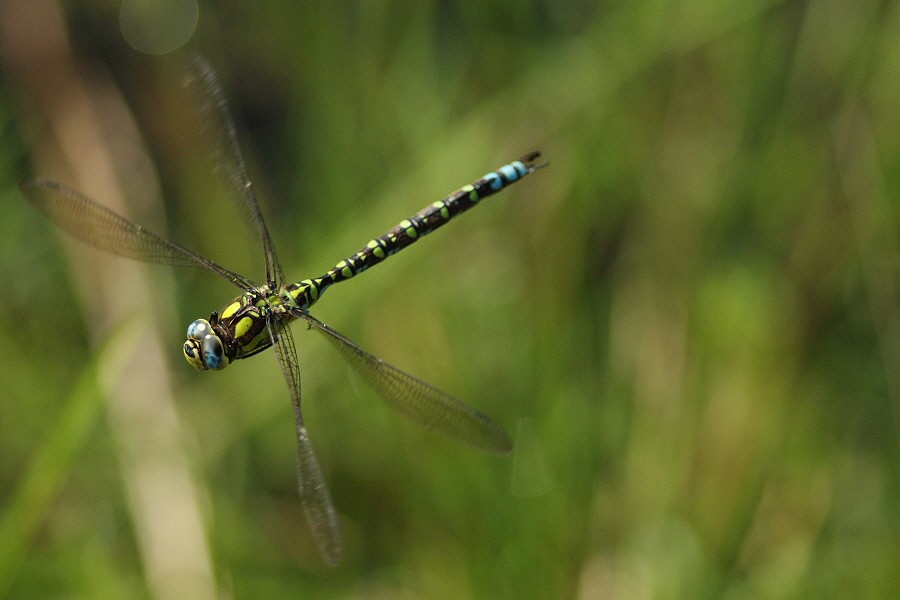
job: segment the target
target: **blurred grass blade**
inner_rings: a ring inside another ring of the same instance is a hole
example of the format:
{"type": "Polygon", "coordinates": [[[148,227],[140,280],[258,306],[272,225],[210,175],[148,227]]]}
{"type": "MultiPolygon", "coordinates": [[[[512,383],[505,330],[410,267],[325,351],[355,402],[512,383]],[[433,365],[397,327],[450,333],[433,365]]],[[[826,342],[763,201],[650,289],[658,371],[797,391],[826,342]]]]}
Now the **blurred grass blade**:
{"type": "Polygon", "coordinates": [[[0,513],[0,598],[6,597],[20,567],[24,562],[40,526],[59,490],[64,484],[71,463],[84,446],[96,423],[104,398],[97,380],[98,366],[115,359],[112,355],[136,335],[136,329],[126,324],[113,329],[91,356],[53,425],[48,431],[43,444],[34,455],[17,488],[13,490],[6,505],[0,513]]]}
{"type": "Polygon", "coordinates": [[[530,418],[521,418],[518,423],[510,484],[510,491],[515,496],[525,498],[535,498],[549,493],[553,487],[551,476],[547,466],[546,453],[541,443],[534,419],[530,418]]]}

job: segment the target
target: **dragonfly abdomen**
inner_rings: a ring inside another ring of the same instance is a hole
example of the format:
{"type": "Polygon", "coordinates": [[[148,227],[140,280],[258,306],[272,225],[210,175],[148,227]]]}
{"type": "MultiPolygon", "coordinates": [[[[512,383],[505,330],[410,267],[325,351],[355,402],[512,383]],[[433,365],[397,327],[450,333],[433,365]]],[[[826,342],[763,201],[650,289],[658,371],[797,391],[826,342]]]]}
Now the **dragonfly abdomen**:
{"type": "Polygon", "coordinates": [[[377,264],[448,222],[456,216],[476,205],[483,199],[500,191],[543,165],[534,163],[541,153],[532,152],[515,161],[488,173],[476,181],[459,189],[443,199],[430,204],[411,217],[403,220],[386,233],[370,241],[356,253],[338,263],[322,276],[314,279],[309,279],[286,286],[285,291],[304,310],[309,309],[327,288],[334,284],[351,278],[377,264]]]}

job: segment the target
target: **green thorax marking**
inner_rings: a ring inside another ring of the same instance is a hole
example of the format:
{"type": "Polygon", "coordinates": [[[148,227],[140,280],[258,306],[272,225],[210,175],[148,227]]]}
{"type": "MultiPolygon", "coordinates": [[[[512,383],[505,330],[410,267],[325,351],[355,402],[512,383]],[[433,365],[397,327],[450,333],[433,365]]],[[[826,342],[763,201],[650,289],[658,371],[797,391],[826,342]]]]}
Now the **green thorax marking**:
{"type": "Polygon", "coordinates": [[[225,353],[230,361],[251,356],[271,346],[271,342],[266,323],[265,311],[269,310],[282,315],[286,314],[281,307],[285,300],[272,292],[267,285],[241,294],[223,308],[220,314],[211,316],[210,323],[223,342],[225,353]]]}

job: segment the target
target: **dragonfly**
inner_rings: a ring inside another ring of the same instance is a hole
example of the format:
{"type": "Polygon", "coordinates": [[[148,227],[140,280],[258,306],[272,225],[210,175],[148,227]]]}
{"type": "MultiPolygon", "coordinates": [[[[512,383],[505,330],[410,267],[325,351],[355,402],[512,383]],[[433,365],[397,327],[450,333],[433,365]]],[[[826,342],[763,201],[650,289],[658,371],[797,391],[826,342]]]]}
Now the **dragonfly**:
{"type": "Polygon", "coordinates": [[[306,520],[320,554],[328,565],[335,566],[340,561],[341,541],[336,512],[301,414],[300,367],[290,324],[299,320],[326,337],[359,375],[390,406],[417,423],[487,453],[506,454],[513,448],[510,438],[492,419],[447,393],[378,358],[308,312],[330,286],[362,273],[489,197],[547,164],[537,162],[541,152],[530,152],[429,205],[371,241],[318,277],[291,282],[285,278],[238,144],[236,130],[216,74],[206,60],[196,55],[188,62],[187,86],[193,91],[204,133],[211,143],[218,170],[244,218],[258,236],[265,259],[265,283],[259,284],[147,229],[118,214],[90,198],[59,183],[44,179],[24,180],[19,186],[25,199],[58,226],[79,240],[106,252],[151,263],[201,268],[219,275],[242,291],[220,310],[189,324],[182,352],[187,362],[200,371],[220,371],[232,363],[273,348],[288,388],[294,414],[297,444],[298,493],[306,520]]]}

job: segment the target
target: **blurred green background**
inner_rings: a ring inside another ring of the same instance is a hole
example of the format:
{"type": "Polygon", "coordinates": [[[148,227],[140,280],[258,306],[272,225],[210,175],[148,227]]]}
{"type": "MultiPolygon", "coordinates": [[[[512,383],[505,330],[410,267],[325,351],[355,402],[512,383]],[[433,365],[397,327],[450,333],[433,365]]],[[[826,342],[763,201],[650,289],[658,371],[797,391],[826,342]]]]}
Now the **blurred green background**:
{"type": "Polygon", "coordinates": [[[7,0],[0,1],[0,279],[3,283],[0,343],[0,598],[884,598],[900,596],[900,242],[900,3],[868,0],[673,2],[240,2],[176,4],[7,0]],[[485,456],[413,426],[387,408],[351,375],[334,349],[295,326],[303,372],[304,414],[342,522],[345,558],[337,569],[328,569],[315,552],[296,497],[292,421],[287,392],[270,352],[215,375],[194,373],[180,357],[184,326],[229,301],[236,292],[209,273],[146,266],[102,255],[61,235],[21,199],[16,183],[34,174],[59,180],[233,269],[261,279],[261,255],[219,187],[181,82],[184,55],[202,51],[218,69],[286,272],[297,279],[317,275],[420,207],[532,149],[541,149],[551,165],[356,280],[331,289],[313,313],[378,355],[464,399],[500,422],[517,442],[512,457],[485,456]]]}

